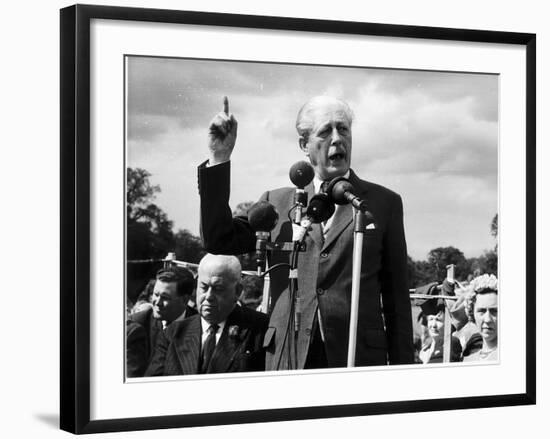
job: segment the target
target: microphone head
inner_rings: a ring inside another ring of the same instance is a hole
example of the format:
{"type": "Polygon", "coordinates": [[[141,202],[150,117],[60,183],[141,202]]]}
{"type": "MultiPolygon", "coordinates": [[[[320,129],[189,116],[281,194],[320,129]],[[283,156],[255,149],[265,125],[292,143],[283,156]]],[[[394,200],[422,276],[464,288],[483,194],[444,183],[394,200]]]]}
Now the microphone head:
{"type": "Polygon", "coordinates": [[[291,182],[298,188],[302,189],[306,186],[313,180],[314,176],[314,171],[312,166],[308,162],[304,161],[299,161],[290,167],[289,175],[291,182]]]}
{"type": "Polygon", "coordinates": [[[248,221],[253,230],[257,232],[269,232],[274,228],[278,221],[279,215],[274,206],[267,201],[259,201],[251,206],[248,212],[248,221]]]}
{"type": "Polygon", "coordinates": [[[333,214],[335,210],[335,206],[328,195],[324,193],[319,193],[312,197],[306,211],[306,215],[310,218],[313,223],[320,223],[329,219],[333,214]]]}
{"type": "Polygon", "coordinates": [[[342,177],[337,177],[330,182],[327,191],[328,194],[333,203],[341,205],[347,204],[349,201],[345,196],[345,192],[349,192],[353,193],[354,191],[353,185],[346,178],[342,177]]]}

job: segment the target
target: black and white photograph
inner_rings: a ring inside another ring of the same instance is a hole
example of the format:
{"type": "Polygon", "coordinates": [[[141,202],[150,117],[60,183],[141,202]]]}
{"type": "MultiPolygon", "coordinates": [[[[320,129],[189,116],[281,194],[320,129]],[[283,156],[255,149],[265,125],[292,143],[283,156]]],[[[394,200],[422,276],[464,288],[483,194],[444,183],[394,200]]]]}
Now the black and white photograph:
{"type": "Polygon", "coordinates": [[[60,10],[61,193],[60,428],[68,432],[89,433],[242,424],[271,424],[368,416],[386,425],[379,415],[410,416],[406,429],[422,431],[421,413],[533,405],[536,401],[536,200],[535,180],[536,34],[497,27],[422,26],[423,20],[375,22],[365,16],[346,22],[333,15],[250,15],[231,12],[76,5],[60,10]]]}
{"type": "Polygon", "coordinates": [[[402,365],[421,367],[429,363],[480,363],[499,362],[498,329],[498,238],[499,76],[491,73],[357,67],[127,55],[125,61],[126,269],[126,378],[245,372],[300,370],[402,365]]]}
{"type": "Polygon", "coordinates": [[[424,439],[429,435],[448,439],[544,436],[550,410],[548,294],[544,279],[549,249],[550,137],[550,28],[544,2],[389,0],[383,2],[214,0],[86,0],[6,2],[2,32],[2,245],[4,304],[2,322],[2,437],[55,439],[84,434],[103,438],[206,439],[334,439],[339,437],[424,439]]]}

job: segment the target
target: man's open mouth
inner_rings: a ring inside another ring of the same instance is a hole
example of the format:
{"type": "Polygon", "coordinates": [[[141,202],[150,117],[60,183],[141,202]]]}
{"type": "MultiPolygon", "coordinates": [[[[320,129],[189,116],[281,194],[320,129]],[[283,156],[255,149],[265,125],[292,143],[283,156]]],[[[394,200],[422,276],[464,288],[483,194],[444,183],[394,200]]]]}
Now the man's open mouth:
{"type": "Polygon", "coordinates": [[[344,160],[346,156],[344,152],[341,152],[339,151],[328,155],[329,160],[334,161],[344,160]]]}

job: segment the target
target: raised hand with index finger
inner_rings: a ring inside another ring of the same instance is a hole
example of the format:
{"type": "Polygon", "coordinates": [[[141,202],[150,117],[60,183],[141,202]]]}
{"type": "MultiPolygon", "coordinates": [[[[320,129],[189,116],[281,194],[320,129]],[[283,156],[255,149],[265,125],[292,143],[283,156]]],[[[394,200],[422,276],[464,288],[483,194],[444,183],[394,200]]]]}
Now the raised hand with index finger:
{"type": "Polygon", "coordinates": [[[208,144],[210,155],[209,164],[213,165],[229,161],[236,141],[237,133],[237,122],[233,115],[229,113],[229,104],[227,96],[223,97],[223,111],[218,113],[212,120],[209,126],[208,140],[208,144]]]}

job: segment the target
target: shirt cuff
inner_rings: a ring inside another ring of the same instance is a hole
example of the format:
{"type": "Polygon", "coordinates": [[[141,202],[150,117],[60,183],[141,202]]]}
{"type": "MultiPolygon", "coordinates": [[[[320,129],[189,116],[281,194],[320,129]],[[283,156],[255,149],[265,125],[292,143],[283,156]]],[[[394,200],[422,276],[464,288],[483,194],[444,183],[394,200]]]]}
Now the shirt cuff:
{"type": "Polygon", "coordinates": [[[210,168],[208,167],[213,167],[221,165],[226,163],[230,161],[228,160],[224,161],[214,165],[210,164],[210,161],[208,160],[207,159],[204,163],[205,167],[210,168]]]}

